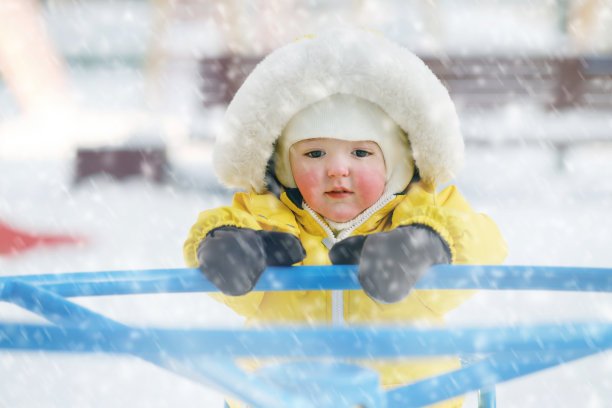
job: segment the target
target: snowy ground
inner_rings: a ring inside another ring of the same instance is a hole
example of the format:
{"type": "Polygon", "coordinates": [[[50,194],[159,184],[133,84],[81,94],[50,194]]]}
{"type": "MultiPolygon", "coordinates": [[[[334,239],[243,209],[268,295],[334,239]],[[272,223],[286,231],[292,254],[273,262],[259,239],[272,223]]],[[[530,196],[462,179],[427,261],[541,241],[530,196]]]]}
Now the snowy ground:
{"type": "MultiPolygon", "coordinates": [[[[100,177],[77,186],[72,184],[74,162],[70,160],[17,160],[5,150],[0,153],[0,220],[30,231],[71,233],[88,238],[84,246],[34,250],[13,258],[0,258],[0,275],[12,275],[141,268],[183,267],[182,242],[200,210],[228,203],[231,196],[213,183],[206,154],[200,158],[173,151],[173,182],[157,186],[135,179],[119,183],[100,177]]],[[[609,249],[612,233],[612,144],[574,148],[568,151],[561,171],[558,156],[543,146],[518,147],[468,148],[465,170],[455,182],[476,210],[489,214],[497,222],[510,247],[507,264],[569,265],[612,267],[612,254],[609,249]]],[[[73,355],[33,353],[0,353],[0,407],[222,407],[221,395],[135,358],[104,355],[73,355]]],[[[461,51],[506,50],[525,52],[563,51],[564,38],[559,37],[554,2],[517,2],[513,7],[503,2],[442,1],[439,47],[461,51]]],[[[91,53],[119,61],[146,55],[152,21],[146,2],[55,2],[45,17],[62,53],[76,58],[91,53]]],[[[612,294],[481,292],[449,315],[449,324],[512,324],[549,321],[612,321],[612,294]]],[[[506,408],[609,407],[612,400],[612,353],[605,353],[497,386],[498,406],[506,408]]],[[[90,298],[80,298],[75,301],[126,324],[183,327],[240,326],[242,319],[201,293],[90,298]]],[[[145,76],[136,68],[110,65],[101,70],[72,68],[70,73],[80,105],[87,109],[122,113],[147,107],[145,76]]],[[[395,20],[377,27],[389,37],[404,40],[414,49],[430,49],[433,39],[425,33],[428,22],[426,7],[401,1],[395,20]]],[[[161,93],[166,109],[182,117],[201,110],[193,63],[168,80],[169,91],[161,93]]],[[[195,55],[213,47],[200,41],[213,39],[204,22],[195,20],[179,29],[174,46],[195,55]],[[197,35],[186,36],[187,27],[197,35]]],[[[612,137],[610,120],[599,122],[580,116],[571,131],[555,119],[553,130],[573,133],[587,127],[612,137]]],[[[516,131],[502,118],[463,122],[487,135],[516,131]]],[[[530,129],[550,136],[550,126],[543,133],[541,117],[521,115],[509,118],[513,124],[520,124],[520,137],[527,136],[530,129]]],[[[0,322],[41,321],[37,318],[11,305],[0,303],[0,322]]],[[[6,87],[0,86],[0,120],[16,118],[20,114],[6,87]]],[[[42,132],[37,140],[29,127],[22,132],[30,138],[24,145],[35,146],[48,136],[49,128],[36,122],[42,132]]],[[[117,122],[102,115],[92,128],[117,122]]],[[[467,408],[476,406],[474,394],[468,396],[467,408]]],[[[377,17],[368,12],[367,21],[377,17]]]]}
{"type": "MultiPolygon", "coordinates": [[[[182,267],[181,245],[198,211],[229,202],[229,195],[208,184],[210,168],[205,158],[200,162],[174,162],[175,181],[164,185],[152,185],[138,179],[118,183],[101,177],[77,186],[71,184],[72,161],[0,161],[0,220],[34,231],[70,232],[89,239],[84,246],[34,250],[13,258],[0,258],[0,274],[5,275],[139,268],[182,267]]],[[[608,146],[572,149],[565,158],[566,168],[562,172],[552,151],[539,148],[468,148],[466,168],[455,182],[476,209],[489,214],[497,221],[510,247],[509,264],[543,264],[611,267],[612,261],[609,245],[612,227],[612,149],[608,146]]],[[[94,407],[119,406],[142,407],[192,406],[221,407],[221,395],[135,358],[100,355],[66,355],[0,352],[0,407],[94,407]]],[[[481,292],[449,316],[450,324],[507,324],[537,321],[610,321],[612,317],[612,294],[481,292]]],[[[612,399],[612,356],[609,352],[498,386],[499,407],[607,407],[612,399]]],[[[239,326],[242,320],[220,305],[199,294],[149,295],[77,299],[79,303],[127,324],[188,327],[239,326]]],[[[0,321],[40,321],[35,317],[7,304],[0,304],[0,321]]],[[[467,406],[475,406],[475,396],[470,394],[467,406]]]]}

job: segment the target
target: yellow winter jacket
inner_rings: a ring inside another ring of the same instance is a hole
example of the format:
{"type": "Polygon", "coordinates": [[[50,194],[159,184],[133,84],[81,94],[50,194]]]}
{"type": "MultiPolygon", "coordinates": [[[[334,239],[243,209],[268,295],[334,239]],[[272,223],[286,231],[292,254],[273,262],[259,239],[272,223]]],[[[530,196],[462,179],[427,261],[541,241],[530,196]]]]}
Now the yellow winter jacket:
{"type": "MultiPolygon", "coordinates": [[[[427,225],[439,233],[449,246],[454,264],[497,264],[503,261],[507,253],[507,247],[495,223],[487,215],[475,213],[453,185],[436,194],[434,186],[419,182],[410,184],[406,193],[395,198],[356,229],[351,235],[362,235],[391,230],[399,226],[417,223],[427,225]]],[[[307,211],[299,207],[284,193],[278,198],[273,194],[236,193],[232,205],[201,212],[184,245],[184,256],[188,267],[198,267],[196,248],[209,231],[220,226],[231,226],[287,232],[298,236],[306,251],[306,257],[299,265],[329,265],[328,250],[321,242],[326,233],[307,211]]],[[[433,325],[444,325],[444,315],[472,296],[474,291],[442,290],[414,290],[402,301],[392,304],[377,303],[359,289],[342,292],[344,322],[349,325],[402,323],[407,324],[418,322],[433,325]]],[[[211,295],[248,319],[247,325],[286,323],[301,323],[324,324],[332,322],[332,291],[298,291],[294,292],[252,292],[246,295],[235,297],[216,294],[211,295]]],[[[382,361],[365,364],[380,371],[383,386],[389,388],[458,368],[460,364],[457,358],[449,357],[397,363],[382,361]]],[[[461,406],[461,402],[454,400],[439,406],[461,406]]]]}

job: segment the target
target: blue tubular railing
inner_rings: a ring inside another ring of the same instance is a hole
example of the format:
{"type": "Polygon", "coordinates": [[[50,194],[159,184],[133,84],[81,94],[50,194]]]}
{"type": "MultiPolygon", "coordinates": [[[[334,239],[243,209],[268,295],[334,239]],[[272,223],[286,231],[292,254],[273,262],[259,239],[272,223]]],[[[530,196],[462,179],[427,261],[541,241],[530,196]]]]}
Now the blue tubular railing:
{"type": "Polygon", "coordinates": [[[491,386],[493,387],[480,389],[478,392],[478,408],[497,408],[496,399],[496,395],[495,386],[491,386]]]}
{"type": "MultiPolygon", "coordinates": [[[[545,352],[512,354],[506,353],[496,354],[461,369],[429,379],[417,382],[388,392],[388,401],[394,401],[386,406],[389,408],[412,407],[421,407],[464,394],[468,392],[483,389],[489,390],[498,383],[503,382],[593,354],[599,351],[576,351],[564,352],[545,352]]],[[[491,404],[484,407],[490,408],[491,404]]],[[[491,402],[490,396],[487,402],[491,402]]]]}
{"type": "Polygon", "coordinates": [[[168,352],[175,356],[187,357],[202,356],[218,358],[230,355],[236,357],[338,358],[342,359],[373,358],[388,358],[466,354],[499,354],[558,353],[562,355],[570,351],[599,352],[612,346],[612,325],[605,323],[550,325],[540,325],[500,328],[440,329],[429,329],[374,327],[339,328],[323,327],[307,327],[259,329],[229,329],[223,330],[201,329],[145,329],[111,325],[111,321],[103,321],[103,325],[95,325],[95,331],[88,330],[89,326],[75,321],[73,325],[59,327],[29,324],[2,324],[0,328],[7,336],[0,337],[0,347],[7,349],[39,349],[51,351],[82,352],[96,351],[129,354],[136,350],[145,353],[168,352]]]}
{"type": "MultiPolygon", "coordinates": [[[[293,393],[265,379],[240,371],[233,362],[234,357],[334,358],[343,359],[470,354],[486,356],[461,369],[384,393],[387,402],[373,400],[376,407],[422,406],[480,389],[479,407],[495,408],[494,384],[612,348],[612,323],[602,323],[483,328],[420,329],[404,327],[360,327],[346,328],[314,327],[278,328],[262,330],[171,330],[130,328],[68,301],[63,297],[170,292],[216,291],[197,269],[176,269],[80,273],[10,277],[0,278],[0,299],[19,305],[46,318],[58,326],[13,324],[0,324],[0,348],[18,350],[44,350],[62,352],[107,352],[132,354],[165,368],[233,395],[253,406],[261,407],[322,405],[303,395],[293,393]]],[[[500,289],[531,290],[612,291],[612,270],[600,268],[538,267],[530,266],[444,266],[432,267],[416,286],[421,289],[500,289]]],[[[254,290],[282,290],[359,289],[356,266],[311,266],[287,268],[268,268],[254,290]]]]}
{"type": "MultiPolygon", "coordinates": [[[[136,332],[128,327],[89,310],[52,293],[21,281],[13,281],[4,287],[1,294],[1,299],[20,306],[47,319],[51,322],[65,327],[56,327],[40,326],[35,330],[30,330],[26,327],[14,327],[4,332],[0,327],[1,337],[21,349],[31,349],[54,350],[39,346],[43,343],[40,339],[53,339],[53,331],[69,335],[51,343],[71,346],[71,351],[82,352],[89,346],[94,347],[88,350],[94,352],[104,351],[117,353],[119,349],[112,338],[107,337],[106,348],[96,339],[106,331],[128,332],[130,336],[136,336],[136,332]],[[79,343],[79,333],[91,337],[90,341],[79,343]],[[30,348],[25,345],[33,340],[40,344],[30,348]]],[[[248,375],[238,368],[230,357],[221,358],[217,357],[208,359],[179,358],[158,347],[153,350],[149,348],[142,348],[132,342],[120,342],[127,347],[126,353],[136,356],[175,373],[221,390],[229,390],[232,395],[254,406],[269,407],[285,407],[290,406],[309,407],[308,402],[291,395],[287,395],[284,391],[261,380],[248,375]]]]}
{"type": "MultiPolygon", "coordinates": [[[[540,290],[606,292],[612,292],[612,269],[602,268],[535,266],[464,265],[438,265],[431,268],[416,285],[416,289],[470,289],[493,290],[540,290]]],[[[48,290],[65,297],[154,293],[189,292],[216,292],[217,290],[202,274],[197,268],[178,268],[174,269],[157,269],[34,275],[0,277],[0,285],[17,280],[48,290]]],[[[357,265],[336,265],[327,266],[268,267],[255,287],[254,291],[321,290],[361,290],[357,277],[357,265]]]]}

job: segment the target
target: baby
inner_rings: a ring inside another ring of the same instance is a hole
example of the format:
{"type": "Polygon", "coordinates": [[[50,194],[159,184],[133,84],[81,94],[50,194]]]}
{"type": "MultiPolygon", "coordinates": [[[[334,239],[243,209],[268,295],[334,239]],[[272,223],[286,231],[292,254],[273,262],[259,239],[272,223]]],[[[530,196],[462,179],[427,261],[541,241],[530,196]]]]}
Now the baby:
{"type": "MultiPolygon", "coordinates": [[[[432,265],[442,263],[487,264],[502,263],[508,249],[495,223],[484,214],[475,213],[453,185],[438,192],[436,186],[451,179],[462,165],[463,143],[454,106],[445,88],[418,57],[376,33],[357,30],[339,30],[299,40],[273,52],[252,71],[227,108],[224,131],[216,141],[214,167],[221,180],[231,186],[240,186],[248,191],[236,193],[232,205],[201,212],[184,245],[186,265],[199,268],[223,294],[212,295],[248,319],[246,324],[285,323],[347,324],[415,322],[444,323],[444,315],[467,299],[473,292],[444,290],[412,290],[417,280],[432,265]],[[358,264],[358,279],[364,291],[251,292],[266,266],[330,264],[358,264]]],[[[384,387],[396,386],[459,367],[457,358],[439,358],[398,363],[385,361],[363,363],[378,370],[384,387]]],[[[461,402],[455,399],[444,406],[461,406],[461,402]]]]}

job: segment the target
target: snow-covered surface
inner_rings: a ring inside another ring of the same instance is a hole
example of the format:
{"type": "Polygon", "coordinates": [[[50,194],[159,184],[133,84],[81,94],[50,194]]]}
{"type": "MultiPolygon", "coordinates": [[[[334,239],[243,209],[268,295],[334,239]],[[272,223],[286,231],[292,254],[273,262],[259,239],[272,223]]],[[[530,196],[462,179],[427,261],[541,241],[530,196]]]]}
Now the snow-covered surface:
{"type": "Polygon", "coordinates": [[[547,144],[567,145],[584,142],[603,141],[612,141],[612,115],[606,110],[582,109],[578,108],[558,111],[544,109],[540,106],[530,106],[524,103],[522,106],[512,105],[489,111],[463,112],[461,124],[463,132],[470,141],[488,144],[547,144]]]}
{"type": "MultiPolygon", "coordinates": [[[[119,183],[100,176],[78,186],[71,184],[73,161],[0,161],[0,219],[25,229],[36,231],[68,232],[86,237],[89,241],[81,247],[40,248],[12,258],[0,258],[1,275],[9,275],[142,268],[183,267],[181,244],[199,211],[229,202],[231,196],[210,183],[210,167],[205,154],[200,162],[175,157],[173,172],[176,181],[162,185],[149,184],[137,178],[119,183]]],[[[455,183],[477,210],[487,213],[496,220],[511,249],[507,264],[572,265],[611,267],[612,257],[609,251],[612,199],[612,147],[602,146],[597,148],[576,148],[567,153],[565,170],[559,170],[554,152],[543,148],[468,148],[466,167],[455,183]]],[[[155,407],[170,406],[221,406],[221,396],[215,392],[134,358],[105,355],[66,355],[0,352],[0,406],[12,407],[103,406],[155,407]]],[[[449,316],[449,324],[514,324],[530,322],[608,321],[612,320],[612,294],[496,292],[481,292],[449,316]]],[[[608,352],[498,386],[498,404],[505,407],[550,407],[571,406],[606,407],[612,399],[612,355],[608,352]]],[[[240,326],[242,319],[202,294],[168,294],[75,299],[77,302],[127,324],[173,327],[214,327],[240,326]]],[[[0,320],[5,321],[41,321],[35,317],[11,305],[0,303],[0,320]]],[[[467,406],[475,406],[475,396],[470,394],[467,406]]]]}
{"type": "MultiPolygon", "coordinates": [[[[210,167],[208,146],[197,146],[189,132],[213,134],[218,114],[202,112],[198,91],[197,60],[185,58],[217,53],[225,47],[219,32],[211,28],[211,18],[194,15],[180,23],[168,21],[156,28],[150,1],[125,1],[45,2],[45,20],[62,53],[75,63],[69,72],[78,105],[87,112],[85,124],[93,134],[81,135],[80,143],[97,137],[163,131],[173,167],[171,182],[159,186],[136,178],[119,183],[99,176],[77,186],[73,185],[74,160],[50,153],[74,126],[22,119],[8,89],[0,83],[0,126],[7,128],[0,153],[0,221],[31,231],[70,233],[87,238],[85,245],[36,249],[14,257],[0,259],[0,275],[8,275],[183,266],[182,244],[199,211],[231,202],[231,196],[216,183],[210,167]],[[161,37],[165,68],[152,78],[145,63],[157,36],[161,37]]],[[[610,247],[612,224],[612,144],[574,145],[561,156],[551,146],[550,139],[575,141],[587,136],[610,141],[612,134],[610,114],[574,113],[561,117],[528,109],[512,107],[488,116],[461,116],[466,132],[516,143],[489,147],[467,146],[465,169],[454,182],[476,210],[487,213],[497,222],[510,248],[507,264],[566,265],[612,267],[610,247]]],[[[221,407],[222,399],[218,393],[134,358],[105,355],[78,355],[0,352],[0,407],[147,407],[188,406],[221,407]]],[[[440,50],[539,53],[559,53],[568,48],[567,39],[558,33],[559,15],[555,1],[511,1],[444,0],[437,2],[367,2],[362,18],[372,27],[418,51],[440,50]]],[[[612,321],[612,294],[526,292],[481,292],[449,315],[449,324],[513,324],[550,321],[612,321]]],[[[609,407],[612,400],[612,355],[608,352],[498,386],[499,407],[609,407]]],[[[168,294],[75,299],[79,303],[126,324],[174,327],[240,327],[242,319],[203,294],[168,294]]],[[[273,27],[286,41],[327,24],[340,24],[350,13],[332,3],[312,1],[307,4],[323,12],[309,27],[273,27]]],[[[42,321],[17,307],[0,302],[0,321],[42,321]]],[[[306,18],[310,12],[300,5],[292,14],[306,18]]],[[[469,395],[466,406],[475,407],[475,395],[469,395]]],[[[259,1],[247,8],[254,16],[259,1]]]]}

